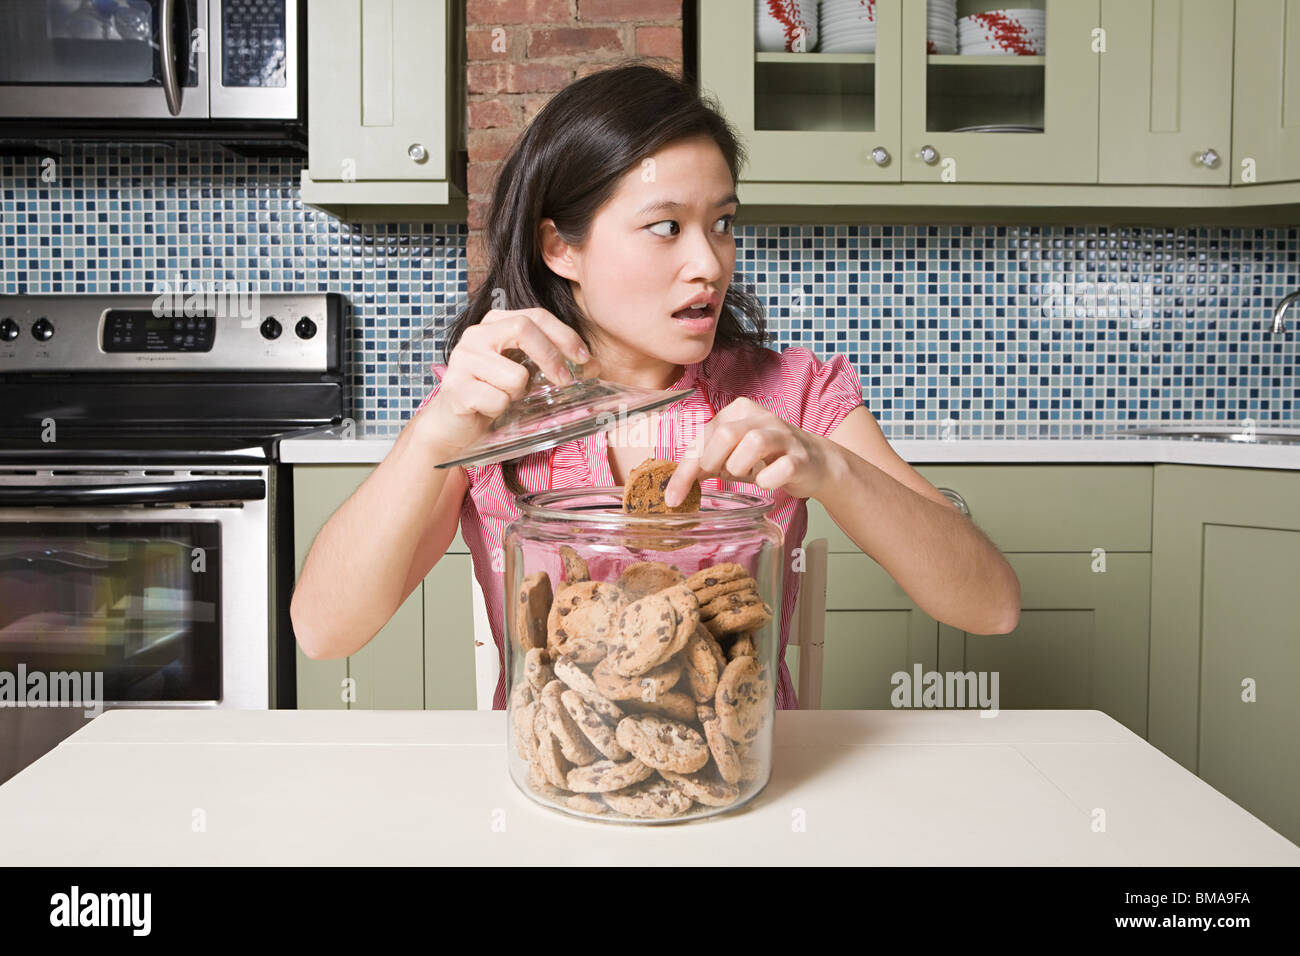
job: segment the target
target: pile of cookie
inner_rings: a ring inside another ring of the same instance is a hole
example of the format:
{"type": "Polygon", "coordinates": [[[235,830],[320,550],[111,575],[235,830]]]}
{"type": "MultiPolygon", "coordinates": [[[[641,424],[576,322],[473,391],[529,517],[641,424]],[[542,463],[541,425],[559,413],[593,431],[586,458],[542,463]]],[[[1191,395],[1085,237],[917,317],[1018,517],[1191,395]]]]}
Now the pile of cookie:
{"type": "Polygon", "coordinates": [[[759,654],[755,633],[773,618],[746,569],[737,563],[719,563],[686,576],[678,568],[658,561],[640,561],[625,567],[616,581],[592,581],[582,558],[568,545],[560,547],[564,579],[552,597],[549,576],[542,571],[525,577],[519,594],[517,635],[524,665],[510,696],[510,719],[515,750],[529,765],[526,784],[538,794],[580,812],[658,819],[682,815],[697,805],[722,808],[739,800],[750,785],[758,786],[764,770],[759,733],[773,705],[772,682],[759,654]]]}

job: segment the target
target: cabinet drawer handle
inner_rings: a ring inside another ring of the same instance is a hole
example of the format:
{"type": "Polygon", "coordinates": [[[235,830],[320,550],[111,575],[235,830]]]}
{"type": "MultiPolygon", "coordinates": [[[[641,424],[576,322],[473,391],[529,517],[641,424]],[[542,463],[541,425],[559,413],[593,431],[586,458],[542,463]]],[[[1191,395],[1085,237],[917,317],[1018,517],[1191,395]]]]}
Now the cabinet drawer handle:
{"type": "Polygon", "coordinates": [[[938,152],[932,145],[923,145],[918,154],[919,158],[927,164],[932,165],[938,160],[938,152]]]}
{"type": "Polygon", "coordinates": [[[952,501],[954,505],[959,511],[968,516],[970,515],[970,511],[963,497],[957,491],[944,487],[937,489],[952,501]]]}
{"type": "Polygon", "coordinates": [[[1214,149],[1210,148],[1197,155],[1196,162],[1208,168],[1212,169],[1217,167],[1219,162],[1219,155],[1214,149]]]}
{"type": "Polygon", "coordinates": [[[888,150],[881,146],[877,146],[871,151],[870,156],[873,162],[882,167],[889,163],[890,157],[888,150]]]}
{"type": "Polygon", "coordinates": [[[408,155],[413,162],[422,163],[426,161],[428,157],[428,152],[422,144],[416,143],[408,146],[408,155]]]}

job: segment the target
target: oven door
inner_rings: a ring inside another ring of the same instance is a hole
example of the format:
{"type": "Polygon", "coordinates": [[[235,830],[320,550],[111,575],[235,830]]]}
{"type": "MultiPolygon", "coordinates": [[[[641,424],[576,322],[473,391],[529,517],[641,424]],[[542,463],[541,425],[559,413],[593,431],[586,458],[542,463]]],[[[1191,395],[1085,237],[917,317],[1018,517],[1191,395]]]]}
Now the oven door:
{"type": "Polygon", "coordinates": [[[0,468],[0,671],[44,682],[50,688],[74,675],[102,675],[102,703],[107,706],[268,708],[269,704],[269,640],[267,468],[193,469],[95,467],[42,469],[0,468]]]}
{"type": "Polygon", "coordinates": [[[208,0],[3,0],[0,4],[0,119],[206,119],[209,115],[208,0]]]}

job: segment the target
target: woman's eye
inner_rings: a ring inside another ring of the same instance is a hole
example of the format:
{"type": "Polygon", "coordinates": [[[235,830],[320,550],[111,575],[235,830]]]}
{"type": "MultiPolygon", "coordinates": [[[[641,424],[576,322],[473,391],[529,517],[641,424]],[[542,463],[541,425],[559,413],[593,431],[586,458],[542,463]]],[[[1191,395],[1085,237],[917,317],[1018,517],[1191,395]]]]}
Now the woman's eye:
{"type": "MultiPolygon", "coordinates": [[[[647,226],[656,235],[667,238],[680,233],[680,228],[676,220],[664,220],[647,226]],[[660,227],[671,227],[674,231],[667,232],[655,231],[660,227]]],[[[734,214],[727,214],[716,221],[727,223],[721,231],[724,234],[730,231],[732,223],[734,219],[734,214]]]]}

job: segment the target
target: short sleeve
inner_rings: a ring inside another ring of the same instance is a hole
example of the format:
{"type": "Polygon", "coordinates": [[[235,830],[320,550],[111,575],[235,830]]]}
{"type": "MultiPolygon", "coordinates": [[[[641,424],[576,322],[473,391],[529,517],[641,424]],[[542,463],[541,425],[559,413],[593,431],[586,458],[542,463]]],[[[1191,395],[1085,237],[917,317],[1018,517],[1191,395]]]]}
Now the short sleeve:
{"type": "Polygon", "coordinates": [[[424,398],[416,410],[417,413],[423,409],[432,399],[437,393],[442,383],[442,379],[446,371],[447,365],[440,363],[434,363],[430,367],[438,377],[439,381],[428,394],[424,398]]]}
{"type": "Polygon", "coordinates": [[[795,358],[802,396],[800,428],[814,434],[825,436],[837,427],[850,412],[863,403],[860,377],[857,370],[845,354],[837,354],[822,362],[808,349],[799,347],[787,351],[807,353],[795,358]]]}

